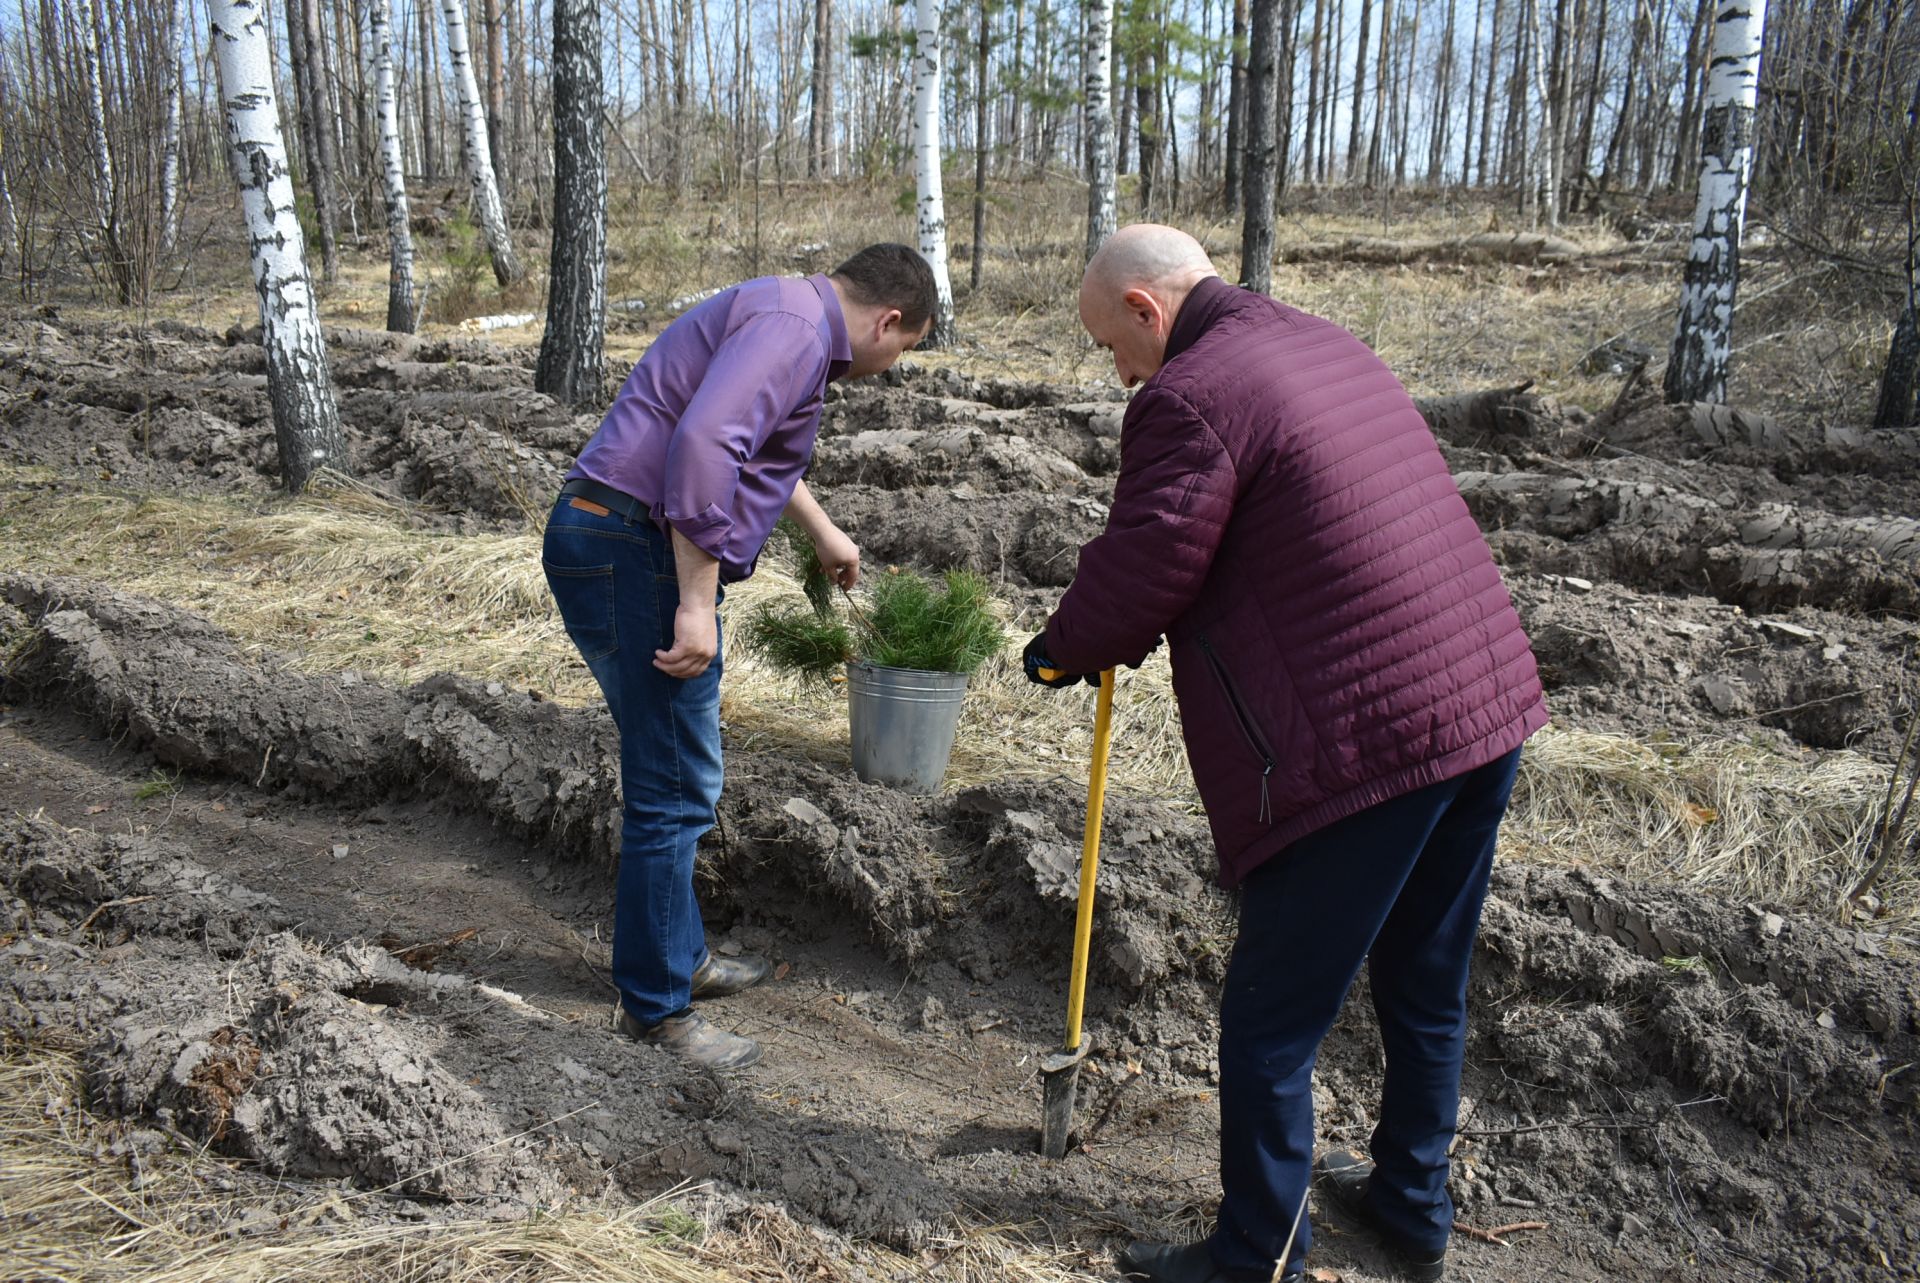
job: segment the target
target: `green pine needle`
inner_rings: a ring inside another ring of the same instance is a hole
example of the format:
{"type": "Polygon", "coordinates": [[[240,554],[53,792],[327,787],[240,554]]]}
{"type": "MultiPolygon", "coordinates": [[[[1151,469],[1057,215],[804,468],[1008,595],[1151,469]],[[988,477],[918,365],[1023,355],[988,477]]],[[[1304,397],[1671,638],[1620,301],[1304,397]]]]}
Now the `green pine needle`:
{"type": "Polygon", "coordinates": [[[782,671],[827,681],[850,661],[925,671],[971,673],[1003,648],[1005,641],[985,579],[968,571],[949,571],[940,587],[913,572],[894,570],[871,578],[871,609],[860,611],[848,600],[852,624],[835,611],[831,583],[818,560],[812,542],[796,524],[783,520],[778,527],[795,559],[809,608],[762,606],[748,616],[740,632],[740,644],[782,671]]]}

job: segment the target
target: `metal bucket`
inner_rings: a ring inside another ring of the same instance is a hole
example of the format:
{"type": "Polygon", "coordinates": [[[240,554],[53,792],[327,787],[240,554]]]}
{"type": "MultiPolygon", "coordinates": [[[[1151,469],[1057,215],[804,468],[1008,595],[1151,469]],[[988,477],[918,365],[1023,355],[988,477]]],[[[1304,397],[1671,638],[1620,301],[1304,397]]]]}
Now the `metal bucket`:
{"type": "Polygon", "coordinates": [[[847,666],[853,766],[861,781],[885,784],[911,794],[933,794],[938,790],[951,754],[968,679],[967,674],[936,672],[851,663],[847,666]]]}

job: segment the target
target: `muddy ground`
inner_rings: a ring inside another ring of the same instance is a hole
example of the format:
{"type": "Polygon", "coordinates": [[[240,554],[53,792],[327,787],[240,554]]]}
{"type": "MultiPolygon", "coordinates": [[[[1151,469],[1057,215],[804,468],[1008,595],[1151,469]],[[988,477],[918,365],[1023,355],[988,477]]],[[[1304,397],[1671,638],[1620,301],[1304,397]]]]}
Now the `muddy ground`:
{"type": "MultiPolygon", "coordinates": [[[[1078,1151],[1059,1165],[1036,1160],[1037,1055],[1057,1041],[1081,797],[1078,787],[1005,782],[925,800],[898,795],[817,764],[739,747],[700,873],[715,946],[766,951],[785,965],[780,981],[727,1002],[727,1021],[769,1045],[762,1066],[726,1079],[685,1072],[612,1037],[604,966],[615,785],[606,717],[444,675],[407,688],[285,671],[195,616],[50,567],[0,580],[0,652],[8,656],[0,746],[3,1020],[13,1029],[80,1033],[95,1107],[298,1177],[333,1178],[508,1215],[574,1190],[654,1194],[689,1176],[775,1203],[827,1231],[918,1249],[955,1224],[1023,1224],[1101,1269],[1127,1235],[1198,1232],[1217,1196],[1212,1012],[1232,926],[1200,825],[1174,800],[1112,798],[1089,1014],[1097,1044],[1078,1151]]],[[[1481,944],[1456,1194],[1465,1224],[1547,1223],[1502,1247],[1457,1237],[1458,1278],[1487,1279],[1920,1278],[1920,1174],[1911,1065],[1920,1060],[1920,981],[1902,941],[1761,905],[1512,864],[1500,869],[1481,944]]],[[[1562,723],[1653,736],[1750,735],[1810,757],[1845,746],[1888,752],[1915,635],[1920,455],[1907,437],[1826,432],[1813,442],[1767,420],[1692,415],[1629,398],[1609,416],[1568,413],[1526,397],[1427,407],[1464,490],[1508,571],[1562,723]]],[[[871,559],[980,569],[1035,612],[1054,600],[1111,497],[1122,405],[1111,391],[993,381],[922,368],[832,397],[813,480],[871,559]]],[[[0,462],[48,468],[44,498],[98,485],[269,496],[276,469],[259,352],[242,333],[84,326],[37,314],[0,322],[0,462]]],[[[530,391],[531,351],[346,332],[334,343],[341,404],[361,478],[455,530],[515,525],[540,508],[593,423],[530,391]]],[[[1363,1140],[1380,1068],[1369,1005],[1352,1001],[1324,1052],[1316,1092],[1326,1139],[1363,1140]]],[[[1369,1238],[1316,1206],[1318,1263],[1354,1280],[1385,1277],[1369,1238]]]]}

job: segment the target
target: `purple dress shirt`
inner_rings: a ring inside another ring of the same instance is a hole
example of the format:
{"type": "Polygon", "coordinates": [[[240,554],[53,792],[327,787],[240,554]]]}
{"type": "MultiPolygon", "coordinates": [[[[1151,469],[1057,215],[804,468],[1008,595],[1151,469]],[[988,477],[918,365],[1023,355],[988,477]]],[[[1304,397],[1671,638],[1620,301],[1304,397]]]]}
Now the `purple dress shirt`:
{"type": "Polygon", "coordinates": [[[655,525],[676,531],[719,560],[721,581],[734,583],[751,575],[762,547],[803,476],[815,441],[826,383],[843,375],[851,363],[850,343],[839,300],[827,276],[760,278],[729,288],[676,319],[647,349],[569,474],[615,488],[647,505],[655,525]]]}

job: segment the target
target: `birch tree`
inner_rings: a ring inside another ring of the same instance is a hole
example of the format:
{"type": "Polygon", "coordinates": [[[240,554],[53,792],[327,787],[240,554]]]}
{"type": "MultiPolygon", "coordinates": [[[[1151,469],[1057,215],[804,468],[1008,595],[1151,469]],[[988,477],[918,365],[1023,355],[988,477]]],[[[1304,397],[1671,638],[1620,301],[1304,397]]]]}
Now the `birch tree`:
{"type": "Polygon", "coordinates": [[[472,190],[473,202],[481,223],[497,282],[503,287],[516,283],[525,274],[515,252],[496,180],[488,137],[485,106],[480,95],[470,49],[463,0],[441,0],[447,33],[448,62],[460,99],[464,143],[463,154],[472,190]]]}
{"type": "Polygon", "coordinates": [[[268,387],[284,481],[289,491],[298,494],[321,468],[345,468],[347,457],[299,221],[274,92],[265,0],[209,0],[210,18],[230,158],[249,235],[251,267],[261,315],[268,387]]]}
{"type": "Polygon", "coordinates": [[[392,52],[392,0],[370,0],[368,52],[374,88],[385,208],[389,238],[389,283],[386,328],[392,332],[414,333],[417,323],[409,205],[405,183],[392,52]]]}
{"type": "Polygon", "coordinates": [[[604,105],[599,0],[553,0],[554,211],[547,319],[535,372],[535,388],[569,404],[583,407],[596,404],[602,395],[606,300],[605,285],[607,183],[603,129],[604,105]]]}
{"type": "Polygon", "coordinates": [[[89,136],[94,222],[100,241],[100,252],[109,277],[115,283],[121,303],[132,303],[132,276],[120,244],[115,167],[107,133],[100,28],[92,0],[79,0],[77,14],[89,136]]]}
{"type": "MultiPolygon", "coordinates": [[[[1559,222],[1558,162],[1560,158],[1561,114],[1543,67],[1543,44],[1539,0],[1530,0],[1531,41],[1530,62],[1535,90],[1546,112],[1546,120],[1535,133],[1535,163],[1531,181],[1539,183],[1539,197],[1545,201],[1545,219],[1549,228],[1558,230],[1559,222]]],[[[1529,203],[1534,198],[1529,189],[1529,203]]]]}
{"type": "Polygon", "coordinates": [[[1115,231],[1117,226],[1115,132],[1111,90],[1114,0],[1090,0],[1086,8],[1087,32],[1084,75],[1087,129],[1088,216],[1086,256],[1089,261],[1115,231]]]}
{"type": "Polygon", "coordinates": [[[916,0],[916,21],[913,54],[914,81],[913,144],[917,198],[919,249],[934,273],[938,302],[932,330],[920,346],[930,349],[948,345],[953,339],[953,303],[948,267],[947,234],[942,183],[940,135],[940,74],[941,40],[939,0],[916,0]]]}
{"type": "Polygon", "coordinates": [[[1276,105],[1278,0],[1251,0],[1247,71],[1246,153],[1243,169],[1243,216],[1240,285],[1262,293],[1270,292],[1274,239],[1276,144],[1276,105]]]}
{"type": "Polygon", "coordinates": [[[162,253],[171,253],[177,241],[180,219],[180,166],[182,119],[182,69],[186,24],[185,0],[173,0],[169,25],[168,64],[163,79],[166,95],[161,181],[161,213],[160,246],[162,253]]]}
{"type": "Polygon", "coordinates": [[[1715,16],[1701,131],[1701,165],[1692,243],[1684,269],[1681,305],[1664,381],[1666,401],[1724,403],[1738,278],[1738,256],[1753,157],[1754,119],[1766,0],[1719,0],[1715,16]]]}

